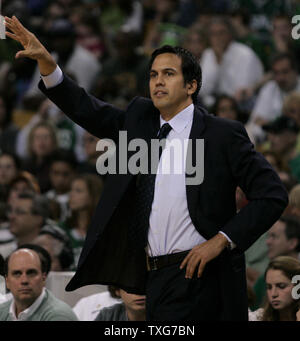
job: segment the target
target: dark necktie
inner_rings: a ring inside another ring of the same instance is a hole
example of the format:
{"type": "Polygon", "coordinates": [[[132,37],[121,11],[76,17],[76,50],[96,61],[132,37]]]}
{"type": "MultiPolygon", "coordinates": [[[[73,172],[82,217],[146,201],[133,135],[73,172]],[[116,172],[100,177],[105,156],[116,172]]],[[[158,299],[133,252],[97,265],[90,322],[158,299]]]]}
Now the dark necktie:
{"type": "MultiPolygon", "coordinates": [[[[157,170],[153,175],[150,171],[148,174],[140,174],[138,179],[138,183],[136,191],[135,211],[133,217],[131,228],[130,227],[131,240],[138,244],[138,246],[145,247],[147,244],[147,238],[149,225],[149,221],[154,194],[155,181],[156,175],[157,170]]],[[[165,123],[160,129],[157,136],[157,139],[161,140],[166,138],[172,128],[168,123],[165,123]]],[[[165,143],[164,143],[162,148],[159,149],[159,159],[160,159],[165,143]]]]}

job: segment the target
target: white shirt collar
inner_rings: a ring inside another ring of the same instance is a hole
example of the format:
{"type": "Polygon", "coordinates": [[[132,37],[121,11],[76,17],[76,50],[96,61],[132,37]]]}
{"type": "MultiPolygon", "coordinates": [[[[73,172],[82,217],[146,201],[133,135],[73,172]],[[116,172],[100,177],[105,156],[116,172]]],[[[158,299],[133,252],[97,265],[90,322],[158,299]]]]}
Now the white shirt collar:
{"type": "Polygon", "coordinates": [[[194,104],[192,103],[187,107],[177,114],[170,120],[166,122],[160,115],[160,125],[161,127],[164,123],[168,123],[171,125],[172,129],[178,133],[181,133],[190,122],[193,118],[194,108],[194,104]]]}
{"type": "Polygon", "coordinates": [[[35,300],[33,304],[19,314],[17,318],[16,313],[15,302],[13,298],[12,300],[9,312],[11,318],[15,321],[24,321],[28,319],[38,308],[42,302],[46,294],[45,288],[43,288],[41,295],[35,300]]]}

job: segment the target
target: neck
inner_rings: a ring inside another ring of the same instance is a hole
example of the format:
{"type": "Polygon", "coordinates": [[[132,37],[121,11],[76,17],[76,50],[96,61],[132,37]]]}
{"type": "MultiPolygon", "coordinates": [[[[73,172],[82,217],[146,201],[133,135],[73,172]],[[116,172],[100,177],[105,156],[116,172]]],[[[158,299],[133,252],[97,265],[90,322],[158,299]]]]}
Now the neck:
{"type": "Polygon", "coordinates": [[[183,104],[177,107],[177,109],[165,109],[167,110],[162,109],[158,110],[160,111],[160,114],[163,119],[163,120],[168,121],[170,120],[186,108],[193,103],[192,99],[189,100],[183,104]]]}
{"type": "Polygon", "coordinates": [[[34,302],[34,300],[32,301],[21,302],[15,301],[15,312],[17,318],[21,312],[22,312],[31,306],[34,302]]]}
{"type": "Polygon", "coordinates": [[[89,220],[89,212],[87,210],[83,210],[83,211],[78,212],[77,230],[80,234],[84,235],[86,234],[89,220]]]}
{"type": "Polygon", "coordinates": [[[18,246],[22,245],[23,244],[31,243],[32,241],[33,240],[38,236],[40,228],[38,226],[38,229],[33,231],[30,233],[23,236],[21,236],[17,237],[17,242],[18,246]]]}

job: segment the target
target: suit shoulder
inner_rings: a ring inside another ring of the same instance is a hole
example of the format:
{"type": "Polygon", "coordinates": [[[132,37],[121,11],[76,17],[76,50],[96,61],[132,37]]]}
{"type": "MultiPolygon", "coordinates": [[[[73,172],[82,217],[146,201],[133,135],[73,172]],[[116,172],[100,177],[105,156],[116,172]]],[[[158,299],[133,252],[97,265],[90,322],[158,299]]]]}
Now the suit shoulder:
{"type": "Polygon", "coordinates": [[[241,122],[234,120],[223,118],[221,118],[212,114],[213,113],[206,113],[208,112],[204,113],[204,119],[206,123],[206,124],[210,129],[214,128],[213,129],[220,132],[221,133],[225,134],[234,132],[238,131],[241,132],[246,133],[244,126],[241,122]]]}

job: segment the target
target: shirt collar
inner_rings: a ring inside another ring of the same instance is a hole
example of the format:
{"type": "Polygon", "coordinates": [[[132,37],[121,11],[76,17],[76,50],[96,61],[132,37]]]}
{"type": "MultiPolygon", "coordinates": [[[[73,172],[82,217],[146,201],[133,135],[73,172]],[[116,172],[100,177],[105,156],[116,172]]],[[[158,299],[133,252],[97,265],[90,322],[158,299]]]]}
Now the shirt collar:
{"type": "Polygon", "coordinates": [[[20,313],[18,317],[16,315],[15,302],[13,298],[10,307],[9,313],[12,320],[18,321],[27,320],[38,308],[42,302],[46,294],[45,288],[43,288],[41,295],[35,300],[33,304],[26,309],[20,313]]]}
{"type": "Polygon", "coordinates": [[[178,133],[181,133],[190,122],[193,118],[194,108],[194,104],[192,103],[187,107],[177,114],[170,120],[166,122],[160,115],[160,126],[161,126],[165,123],[169,123],[174,131],[178,133]]]}

